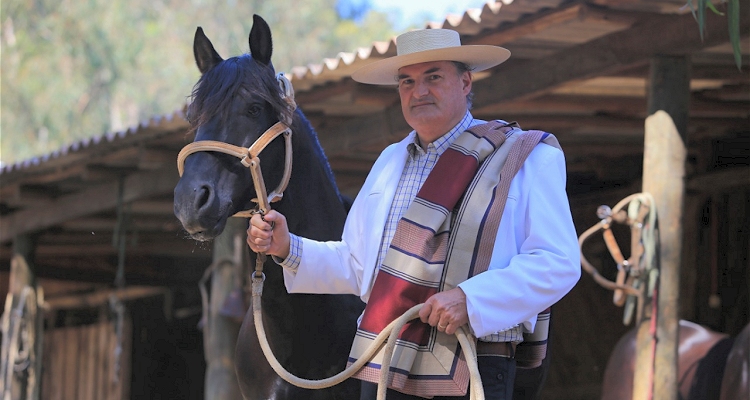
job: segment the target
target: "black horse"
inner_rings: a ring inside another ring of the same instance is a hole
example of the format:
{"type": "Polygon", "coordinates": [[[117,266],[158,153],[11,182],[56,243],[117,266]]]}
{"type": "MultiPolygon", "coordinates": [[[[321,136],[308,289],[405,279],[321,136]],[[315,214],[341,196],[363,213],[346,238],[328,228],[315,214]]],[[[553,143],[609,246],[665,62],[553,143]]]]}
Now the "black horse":
{"type": "MultiPolygon", "coordinates": [[[[282,199],[272,206],[287,217],[291,232],[317,240],[340,240],[346,213],[345,206],[315,132],[299,109],[291,113],[283,97],[271,62],[272,44],[270,27],[256,14],[249,38],[250,53],[223,60],[199,27],[195,33],[194,56],[202,76],[194,88],[187,116],[198,140],[215,140],[247,148],[265,131],[285,116],[292,117],[293,166],[290,181],[282,199]]],[[[308,379],[323,379],[344,369],[363,303],[355,296],[333,295],[290,295],[285,290],[281,268],[269,262],[264,269],[266,276],[263,297],[263,314],[267,335],[274,353],[282,365],[293,374],[308,379]]],[[[221,233],[228,218],[237,212],[251,208],[255,193],[250,172],[237,158],[218,152],[205,151],[189,155],[184,162],[184,172],[174,191],[174,211],[188,233],[197,240],[209,240],[221,233]]],[[[286,383],[272,370],[261,351],[253,322],[252,311],[248,311],[242,324],[236,348],[236,369],[243,397],[249,399],[350,399],[359,397],[359,381],[350,380],[327,390],[303,390],[286,383]]],[[[260,155],[263,178],[269,189],[275,187],[283,175],[285,150],[284,139],[278,136],[260,155]]]]}

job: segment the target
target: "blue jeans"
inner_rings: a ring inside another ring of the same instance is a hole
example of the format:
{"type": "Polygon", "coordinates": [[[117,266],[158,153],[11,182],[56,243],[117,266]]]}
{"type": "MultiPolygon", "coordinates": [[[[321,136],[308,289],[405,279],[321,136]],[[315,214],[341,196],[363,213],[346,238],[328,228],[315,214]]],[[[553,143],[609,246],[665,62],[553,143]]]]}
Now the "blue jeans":
{"type": "MultiPolygon", "coordinates": [[[[515,379],[516,367],[515,359],[499,356],[488,356],[478,356],[478,365],[483,386],[486,400],[512,400],[513,390],[513,384],[515,379]]],[[[376,400],[377,396],[377,384],[363,381],[361,388],[361,395],[360,400],[376,400]]],[[[389,388],[386,396],[388,400],[404,400],[423,399],[420,397],[404,394],[389,388]]],[[[435,400],[460,400],[469,399],[469,393],[464,396],[454,397],[434,397],[435,400]]]]}

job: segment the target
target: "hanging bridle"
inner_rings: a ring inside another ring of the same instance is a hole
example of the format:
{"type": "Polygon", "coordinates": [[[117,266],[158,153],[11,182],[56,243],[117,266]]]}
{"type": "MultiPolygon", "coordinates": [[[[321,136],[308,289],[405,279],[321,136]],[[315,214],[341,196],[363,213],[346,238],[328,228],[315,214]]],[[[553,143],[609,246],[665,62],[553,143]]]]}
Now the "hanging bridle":
{"type": "Polygon", "coordinates": [[[270,204],[281,199],[290,179],[292,163],[292,148],[291,141],[292,131],[290,127],[292,116],[296,107],[293,88],[288,79],[282,74],[278,74],[277,79],[282,91],[282,97],[288,105],[290,113],[282,113],[279,121],[268,129],[248,148],[237,146],[223,142],[210,140],[204,140],[196,141],[185,146],[178,154],[177,163],[179,175],[183,176],[185,159],[191,154],[201,151],[210,151],[224,153],[239,158],[242,165],[250,169],[254,186],[256,191],[257,198],[252,200],[258,204],[257,209],[241,211],[235,214],[236,217],[250,217],[257,212],[263,215],[270,210],[270,204]],[[284,172],[278,187],[268,194],[263,179],[258,155],[279,135],[284,135],[285,143],[285,159],[284,172]]]}
{"type": "Polygon", "coordinates": [[[623,320],[625,325],[630,323],[636,306],[636,320],[640,321],[643,314],[642,306],[644,296],[649,296],[653,289],[646,285],[652,286],[656,280],[658,272],[655,259],[658,243],[658,239],[655,232],[656,224],[656,208],[653,197],[648,193],[636,193],[625,198],[619,202],[611,209],[607,206],[600,206],[596,212],[601,221],[585,231],[579,238],[580,254],[582,267],[603,287],[614,291],[613,303],[618,306],[626,305],[623,320]],[[605,244],[612,257],[617,264],[618,273],[614,282],[602,276],[597,269],[587,260],[582,251],[584,242],[597,231],[602,231],[605,244]],[[631,256],[626,259],[623,255],[611,229],[613,222],[629,226],[631,233],[631,256]]]}

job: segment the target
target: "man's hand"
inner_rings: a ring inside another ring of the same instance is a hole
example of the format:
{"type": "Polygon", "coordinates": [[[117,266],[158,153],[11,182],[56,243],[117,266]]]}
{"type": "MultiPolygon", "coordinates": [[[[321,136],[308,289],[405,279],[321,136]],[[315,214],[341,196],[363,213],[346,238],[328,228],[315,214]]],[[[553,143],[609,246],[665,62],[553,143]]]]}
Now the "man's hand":
{"type": "Polygon", "coordinates": [[[459,327],[468,323],[469,321],[465,294],[461,288],[458,287],[447,291],[437,293],[429,298],[425,303],[419,314],[421,321],[432,326],[437,326],[438,330],[450,335],[454,334],[459,327]]]}
{"type": "Polygon", "coordinates": [[[259,214],[252,215],[249,227],[247,231],[247,243],[252,250],[257,253],[264,252],[269,255],[275,256],[284,259],[289,255],[290,249],[290,241],[289,232],[286,219],[283,215],[271,209],[264,217],[259,214]]]}

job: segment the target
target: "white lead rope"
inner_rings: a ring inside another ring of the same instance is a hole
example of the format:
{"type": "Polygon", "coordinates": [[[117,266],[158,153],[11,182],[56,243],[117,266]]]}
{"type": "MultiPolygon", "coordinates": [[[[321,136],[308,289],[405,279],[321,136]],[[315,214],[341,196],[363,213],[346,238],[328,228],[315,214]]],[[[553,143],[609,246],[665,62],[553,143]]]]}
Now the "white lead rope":
{"type": "MultiPolygon", "coordinates": [[[[276,359],[268,343],[262,321],[261,301],[264,277],[258,278],[254,275],[252,279],[253,314],[256,331],[263,352],[270,365],[282,379],[295,386],[308,389],[321,389],[330,387],[340,383],[354,375],[358,371],[376,354],[387,339],[383,361],[380,372],[377,395],[377,400],[385,400],[388,376],[391,361],[398,335],[404,325],[414,319],[418,318],[418,314],[423,304],[417,305],[408,310],[400,317],[393,321],[380,332],[362,357],[341,372],[331,377],[319,380],[302,379],[288,372],[276,359]]],[[[455,333],[459,341],[470,372],[470,400],[484,400],[484,394],[476,357],[476,345],[467,331],[462,325],[455,333]]]]}

